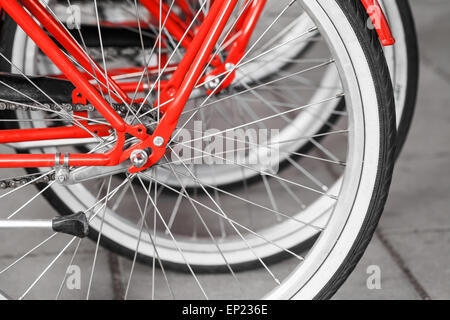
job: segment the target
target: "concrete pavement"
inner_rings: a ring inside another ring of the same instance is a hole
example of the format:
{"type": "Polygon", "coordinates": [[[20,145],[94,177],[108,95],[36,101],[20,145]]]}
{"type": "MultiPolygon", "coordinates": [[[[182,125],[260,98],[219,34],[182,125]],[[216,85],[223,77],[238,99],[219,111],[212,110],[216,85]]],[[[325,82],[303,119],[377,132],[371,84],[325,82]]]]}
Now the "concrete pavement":
{"type": "Polygon", "coordinates": [[[364,257],[350,278],[337,294],[336,298],[349,299],[355,298],[374,299],[419,299],[428,297],[432,299],[450,299],[450,107],[450,19],[450,3],[446,0],[427,1],[413,0],[411,2],[417,25],[421,55],[421,79],[415,118],[408,141],[398,162],[389,199],[377,233],[364,257]],[[382,290],[368,290],[366,284],[368,276],[367,269],[371,265],[379,265],[381,269],[382,290]]]}

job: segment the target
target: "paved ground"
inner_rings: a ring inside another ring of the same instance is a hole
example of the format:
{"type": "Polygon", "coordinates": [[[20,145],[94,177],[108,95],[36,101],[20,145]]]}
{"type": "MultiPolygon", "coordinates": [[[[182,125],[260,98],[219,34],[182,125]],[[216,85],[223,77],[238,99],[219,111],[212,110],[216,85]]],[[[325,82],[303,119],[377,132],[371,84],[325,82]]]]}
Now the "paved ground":
{"type": "MultiPolygon", "coordinates": [[[[450,156],[450,44],[449,38],[450,30],[450,5],[447,0],[411,0],[417,21],[421,48],[421,82],[416,116],[408,142],[398,163],[389,201],[377,233],[363,259],[336,297],[340,299],[450,299],[450,291],[450,156]],[[381,289],[369,290],[367,286],[368,272],[375,267],[380,269],[381,289]]],[[[115,293],[123,291],[121,282],[114,278],[121,267],[123,275],[128,275],[129,263],[101,249],[97,264],[105,266],[104,272],[96,274],[97,284],[90,296],[94,298],[106,299],[115,298],[115,293]]],[[[41,260],[52,258],[62,244],[55,243],[49,246],[38,255],[32,257],[36,270],[28,269],[23,272],[40,274],[41,260]]],[[[150,277],[144,266],[137,265],[136,269],[137,279],[133,284],[136,290],[148,290],[150,277]]],[[[44,298],[48,292],[56,292],[59,283],[44,280],[39,287],[31,293],[30,298],[44,298]]],[[[94,244],[80,252],[77,263],[82,267],[91,263],[94,244]]],[[[50,208],[47,203],[40,200],[36,203],[36,217],[41,212],[49,212],[50,208]]],[[[175,274],[172,280],[189,288],[183,277],[175,274]]],[[[13,238],[19,235],[0,236],[0,242],[10,241],[15,243],[13,238]]],[[[11,277],[3,285],[13,288],[18,279],[11,277]]],[[[3,262],[12,258],[0,253],[3,262]]],[[[222,278],[217,277],[218,287],[227,287],[220,285],[222,278]]],[[[252,282],[252,274],[246,274],[248,281],[252,282]]],[[[7,209],[11,210],[16,206],[8,203],[7,209]]],[[[217,292],[217,299],[227,292],[217,292]]],[[[261,292],[265,284],[259,284],[261,292]]],[[[158,282],[164,279],[159,275],[158,282]]],[[[80,292],[80,298],[85,294],[80,292]]]]}
{"type": "Polygon", "coordinates": [[[450,21],[448,17],[450,13],[450,5],[448,0],[425,1],[412,0],[421,49],[421,79],[416,116],[408,141],[397,166],[390,197],[376,236],[358,267],[336,297],[346,299],[358,298],[375,299],[420,299],[424,298],[439,299],[450,299],[450,144],[449,140],[450,134],[450,21]],[[377,265],[381,267],[382,290],[367,290],[367,268],[372,265],[377,265]]]}

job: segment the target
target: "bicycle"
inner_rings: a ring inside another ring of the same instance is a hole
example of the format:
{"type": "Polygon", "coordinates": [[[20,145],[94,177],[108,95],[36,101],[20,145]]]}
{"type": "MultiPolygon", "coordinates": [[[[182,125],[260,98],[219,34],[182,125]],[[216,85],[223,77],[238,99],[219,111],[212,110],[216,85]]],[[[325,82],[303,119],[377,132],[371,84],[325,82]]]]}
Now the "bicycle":
{"type": "MultiPolygon", "coordinates": [[[[93,0],[95,23],[70,32],[54,12],[51,4],[25,0],[21,2],[47,30],[46,34],[15,1],[1,3],[9,14],[26,32],[3,32],[2,70],[10,72],[1,76],[3,110],[5,114],[0,140],[13,146],[20,154],[0,156],[1,167],[28,168],[28,175],[1,180],[7,190],[0,199],[31,189],[37,184],[39,191],[0,222],[4,235],[12,239],[9,231],[28,228],[34,232],[54,230],[58,232],[25,249],[25,255],[0,269],[0,276],[5,277],[26,259],[57,238],[67,240],[67,244],[22,292],[5,292],[11,296],[26,298],[68,248],[75,247],[70,264],[76,257],[84,236],[88,233],[96,242],[86,297],[90,297],[100,243],[132,258],[125,297],[132,295],[132,278],[137,259],[149,262],[153,270],[151,298],[175,294],[168,276],[170,268],[185,271],[201,296],[212,297],[205,288],[202,272],[228,273],[214,277],[233,280],[225,290],[234,298],[233,288],[242,294],[252,285],[236,271],[258,265],[269,279],[267,298],[328,298],[336,291],[357,263],[372,235],[388,192],[395,152],[395,123],[394,100],[388,68],[375,31],[367,28],[367,15],[360,1],[288,1],[274,8],[266,1],[194,1],[140,1],[128,6],[133,9],[135,21],[123,19],[131,12],[123,10],[118,21],[100,21],[98,2],[93,0]],[[203,131],[213,126],[218,130],[205,138],[251,126],[259,130],[276,129],[280,132],[263,144],[231,138],[245,150],[244,159],[251,160],[269,149],[277,149],[281,155],[275,164],[284,168],[275,171],[227,160],[225,154],[212,154],[195,145],[189,150],[226,162],[221,166],[190,163],[173,150],[195,140],[178,141],[183,128],[192,133],[199,130],[191,124],[196,117],[202,120],[203,131]],[[15,220],[31,202],[43,194],[64,216],[50,220],[15,220]],[[128,47],[134,32],[134,44],[141,53],[141,64],[108,68],[106,49],[116,46],[128,47]],[[279,260],[281,255],[291,257],[290,274],[280,281],[270,262],[279,260]],[[93,58],[90,35],[98,35],[98,59],[93,58]],[[155,266],[164,282],[164,290],[155,290],[155,266]],[[146,22],[139,16],[145,7],[151,16],[146,22]],[[109,46],[107,34],[120,34],[109,46]],[[26,47],[32,58],[20,55],[26,47]],[[55,65],[64,72],[58,74],[55,65]],[[30,40],[34,39],[41,51],[30,40]]],[[[61,266],[62,282],[54,294],[61,297],[67,267],[61,266]]],[[[387,28],[385,41],[392,41],[387,28]]]]}

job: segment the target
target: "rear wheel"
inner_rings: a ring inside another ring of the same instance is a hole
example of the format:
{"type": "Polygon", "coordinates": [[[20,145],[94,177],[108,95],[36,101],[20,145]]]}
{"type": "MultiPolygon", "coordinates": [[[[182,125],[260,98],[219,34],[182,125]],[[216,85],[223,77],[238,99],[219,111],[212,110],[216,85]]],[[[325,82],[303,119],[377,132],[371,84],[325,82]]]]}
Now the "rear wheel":
{"type": "MultiPolygon", "coordinates": [[[[360,257],[372,235],[385,202],[392,172],[395,131],[395,119],[392,90],[382,51],[375,34],[365,28],[366,15],[359,1],[320,1],[269,2],[260,35],[279,23],[281,28],[305,13],[316,26],[310,30],[318,44],[312,53],[313,59],[304,57],[275,77],[213,96],[209,104],[205,103],[205,96],[195,97],[186,107],[184,116],[179,122],[190,132],[195,132],[190,116],[198,110],[198,120],[203,121],[201,129],[218,129],[212,135],[249,127],[255,130],[274,130],[268,141],[244,140],[244,158],[248,159],[264,150],[277,150],[279,158],[290,162],[289,170],[276,171],[272,164],[227,162],[222,166],[241,172],[241,187],[228,190],[214,184],[214,172],[199,174],[201,167],[175,152],[176,144],[191,142],[197,138],[175,141],[169,148],[166,161],[137,176],[117,175],[71,186],[53,184],[36,194],[37,199],[44,191],[52,193],[51,201],[58,201],[58,211],[64,214],[83,211],[89,214],[97,242],[92,264],[88,266],[91,275],[86,294],[90,297],[95,271],[99,243],[112,243],[130,258],[127,297],[133,297],[132,276],[137,258],[148,260],[162,283],[157,283],[153,274],[152,289],[147,297],[167,297],[174,293],[176,297],[230,297],[309,298],[330,296],[345,279],[360,257]],[[343,96],[346,102],[346,108],[338,111],[340,120],[320,136],[326,137],[319,142],[315,134],[306,136],[296,121],[312,113],[320,118],[322,109],[343,96]],[[320,86],[322,77],[330,68],[339,75],[340,83],[327,88],[328,96],[318,99],[309,91],[320,86]],[[297,155],[298,143],[307,139],[315,148],[304,155],[297,155]],[[235,271],[250,265],[262,268],[252,274],[236,275],[235,271]],[[247,185],[245,176],[256,171],[261,180],[259,184],[247,185]],[[281,254],[292,258],[277,267],[267,264],[281,254]],[[311,246],[302,250],[294,247],[313,236],[317,239],[311,246]],[[175,275],[165,269],[169,265],[187,271],[186,275],[175,275]],[[212,272],[221,271],[227,273],[213,277],[197,275],[199,270],[212,272]],[[220,294],[215,289],[218,278],[225,281],[220,294]],[[257,286],[264,282],[264,292],[257,286]]],[[[2,278],[21,272],[17,267],[29,261],[29,253],[45,250],[52,241],[67,241],[60,254],[56,254],[42,273],[23,277],[15,287],[1,286],[10,296],[23,298],[30,296],[46,272],[65,272],[68,263],[56,264],[63,253],[72,248],[69,265],[79,256],[79,250],[87,243],[58,234],[44,240],[18,260],[4,261],[0,274],[2,278]]],[[[25,127],[62,120],[53,113],[18,111],[13,122],[25,127]]],[[[52,152],[63,148],[52,146],[28,152],[52,152]]],[[[200,146],[201,156],[212,153],[200,146]]],[[[213,159],[223,158],[223,153],[218,153],[213,159]]],[[[233,145],[232,153],[239,148],[233,145]]],[[[69,145],[68,150],[78,147],[69,145]]]]}

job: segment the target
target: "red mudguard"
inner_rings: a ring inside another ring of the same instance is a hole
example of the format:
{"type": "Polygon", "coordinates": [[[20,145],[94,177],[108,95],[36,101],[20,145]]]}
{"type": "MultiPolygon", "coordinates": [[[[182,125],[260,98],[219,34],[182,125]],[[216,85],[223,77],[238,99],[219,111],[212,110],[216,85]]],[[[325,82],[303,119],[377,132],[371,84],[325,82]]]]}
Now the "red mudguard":
{"type": "MultiPolygon", "coordinates": [[[[395,40],[393,36],[385,15],[380,5],[377,0],[361,0],[367,11],[377,32],[381,42],[383,46],[389,46],[395,44],[395,40]]],[[[393,0],[388,0],[391,1],[393,0]]]]}

